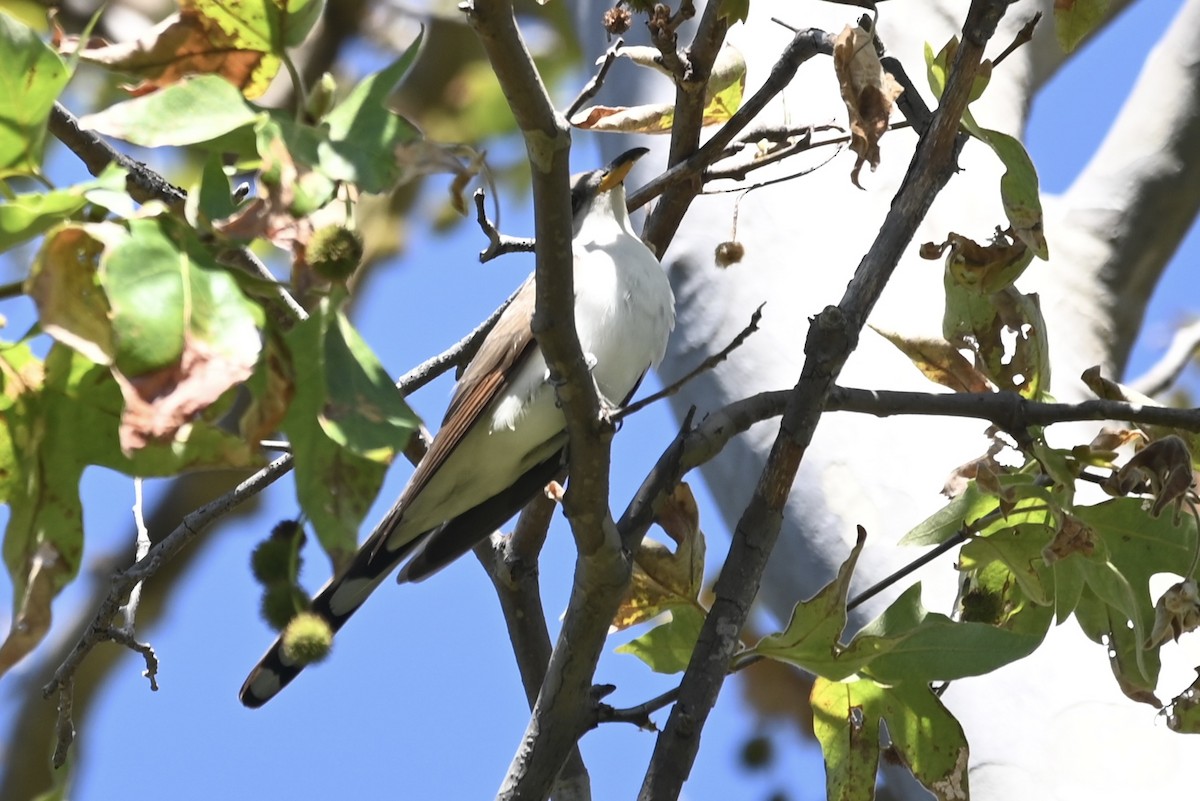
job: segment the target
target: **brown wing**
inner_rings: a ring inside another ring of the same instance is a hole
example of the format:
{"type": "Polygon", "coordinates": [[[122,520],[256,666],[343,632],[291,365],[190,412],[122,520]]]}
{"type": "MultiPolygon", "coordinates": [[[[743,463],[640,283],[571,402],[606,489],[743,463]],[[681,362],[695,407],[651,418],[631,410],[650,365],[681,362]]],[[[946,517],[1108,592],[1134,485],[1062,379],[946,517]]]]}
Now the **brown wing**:
{"type": "MultiPolygon", "coordinates": [[[[454,450],[482,413],[507,386],[510,370],[531,352],[535,345],[531,327],[535,296],[533,277],[529,277],[486,337],[457,384],[442,424],[425,456],[417,467],[408,485],[390,514],[389,519],[401,512],[408,501],[419,493],[454,450]]],[[[389,520],[382,538],[384,542],[398,520],[389,520]]]]}

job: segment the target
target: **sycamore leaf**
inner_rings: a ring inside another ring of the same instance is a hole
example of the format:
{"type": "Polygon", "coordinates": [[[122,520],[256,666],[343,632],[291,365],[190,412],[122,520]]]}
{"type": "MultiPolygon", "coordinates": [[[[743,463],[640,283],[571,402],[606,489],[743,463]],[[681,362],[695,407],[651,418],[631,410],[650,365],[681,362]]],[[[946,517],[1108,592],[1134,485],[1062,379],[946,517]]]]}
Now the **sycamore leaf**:
{"type": "Polygon", "coordinates": [[[702,588],[705,553],[705,540],[699,526],[697,506],[689,486],[683,482],[675,488],[658,513],[657,522],[675,543],[674,553],[657,541],[645,539],[635,556],[630,585],[614,617],[612,625],[614,632],[651,620],[666,611],[686,607],[701,608],[698,598],[702,588]]]}
{"type": "Polygon", "coordinates": [[[42,41],[35,32],[6,13],[0,12],[0,64],[5,65],[0,71],[0,179],[13,175],[27,175],[40,173],[48,118],[54,103],[70,79],[70,73],[60,57],[42,41]]]}
{"type": "MultiPolygon", "coordinates": [[[[570,121],[573,126],[586,130],[629,133],[669,133],[673,125],[674,104],[648,104],[634,107],[589,106],[579,111],[570,121]]],[[[719,125],[728,120],[741,106],[746,78],[746,67],[744,56],[733,46],[725,44],[714,63],[706,90],[702,126],[719,125]]],[[[641,66],[670,75],[661,65],[660,55],[656,48],[641,46],[630,46],[617,50],[618,57],[626,58],[641,66]]]]}
{"type": "MultiPolygon", "coordinates": [[[[1027,245],[1033,253],[1043,260],[1048,259],[1048,248],[1043,229],[1043,216],[1038,188],[1038,177],[1032,161],[1020,141],[1004,133],[984,128],[977,123],[968,108],[963,114],[962,125],[969,133],[990,146],[1007,169],[1001,179],[1001,199],[1015,236],[1027,245]]],[[[945,87],[949,71],[959,44],[957,37],[952,37],[935,57],[929,44],[925,44],[925,57],[929,82],[936,97],[940,98],[945,87]]],[[[990,78],[991,68],[990,62],[984,62],[976,76],[972,87],[971,100],[978,99],[990,78]]]]}
{"type": "Polygon", "coordinates": [[[953,346],[944,340],[929,338],[911,338],[872,326],[870,327],[898,348],[904,355],[908,357],[921,373],[934,382],[958,392],[980,393],[992,391],[986,378],[953,346]]]}
{"type": "Polygon", "coordinates": [[[943,336],[950,342],[974,349],[977,355],[977,366],[1001,391],[1015,391],[1030,399],[1040,399],[1049,387],[1050,368],[1045,326],[1037,295],[1021,293],[1011,286],[985,297],[959,286],[947,270],[944,277],[946,300],[943,321],[943,336]]]}
{"type": "Polygon", "coordinates": [[[1040,202],[1039,183],[1036,169],[1023,144],[1015,138],[998,131],[968,126],[968,130],[988,144],[1000,159],[1006,168],[1001,180],[1001,197],[1004,208],[1015,235],[1029,247],[1035,255],[1044,260],[1049,258],[1048,247],[1043,228],[1043,210],[1040,202]]]}
{"type": "Polygon", "coordinates": [[[585,130],[604,132],[639,133],[668,133],[672,129],[674,114],[674,104],[648,104],[634,107],[614,107],[599,105],[584,108],[571,119],[572,126],[585,130]]]}
{"type": "Polygon", "coordinates": [[[1098,642],[1108,640],[1114,672],[1123,690],[1133,698],[1159,705],[1153,694],[1157,681],[1159,661],[1157,646],[1146,650],[1145,645],[1154,626],[1155,612],[1149,587],[1151,577],[1159,572],[1181,575],[1191,563],[1197,537],[1194,518],[1185,514],[1176,526],[1169,515],[1154,517],[1147,514],[1145,502],[1139,499],[1118,498],[1093,506],[1075,508],[1075,515],[1097,534],[1093,555],[1076,559],[1083,568],[1086,586],[1075,614],[1086,634],[1098,642]]]}
{"type": "Polygon", "coordinates": [[[853,572],[865,542],[865,531],[860,527],[857,542],[835,578],[810,599],[797,604],[785,629],[781,632],[764,637],[751,650],[755,653],[794,664],[817,674],[835,678],[843,678],[854,672],[859,664],[839,664],[838,658],[844,649],[839,641],[847,621],[846,603],[853,572]]]}
{"type": "Polygon", "coordinates": [[[134,41],[81,46],[75,37],[61,37],[58,43],[61,50],[75,52],[85,60],[137,76],[141,82],[130,90],[136,95],[144,95],[178,82],[191,75],[218,75],[249,98],[260,97],[278,71],[285,48],[300,44],[320,16],[324,6],[323,0],[181,0],[179,12],[167,18],[134,41]]]}
{"type": "Polygon", "coordinates": [[[132,95],[141,96],[171,85],[191,75],[218,75],[232,87],[247,87],[248,96],[260,95],[278,67],[278,61],[269,69],[270,74],[260,73],[265,53],[240,45],[228,36],[209,18],[195,8],[185,8],[170,16],[134,40],[116,43],[101,42],[80,47],[76,37],[64,37],[59,42],[60,51],[77,54],[82,60],[135,76],[141,81],[129,88],[132,95]]]}
{"type": "Polygon", "coordinates": [[[1039,645],[1048,627],[1052,615],[1051,608],[1028,604],[1003,618],[1004,626],[980,622],[956,622],[944,615],[927,611],[921,603],[919,582],[907,590],[875,620],[862,629],[845,649],[843,659],[846,663],[860,665],[859,670],[885,683],[943,681],[984,674],[1029,655],[1039,645]]]}
{"type": "Polygon", "coordinates": [[[383,70],[360,81],[346,98],[329,112],[324,121],[329,137],[318,144],[318,161],[323,172],[332,179],[354,182],[367,192],[382,192],[393,187],[400,172],[395,153],[398,146],[420,139],[420,132],[405,119],[388,108],[386,102],[394,87],[408,72],[420,50],[423,35],[418,37],[398,59],[383,70]]]}
{"type": "Polygon", "coordinates": [[[968,745],[961,726],[926,684],[907,684],[886,686],[869,679],[838,683],[818,677],[811,694],[814,716],[814,732],[821,746],[825,761],[828,799],[873,799],[880,751],[880,721],[886,722],[894,753],[920,783],[940,801],[963,801],[968,798],[968,745]]]}
{"type": "Polygon", "coordinates": [[[123,401],[111,370],[60,344],[52,345],[44,365],[32,356],[26,344],[0,345],[0,499],[8,505],[10,514],[4,537],[4,559],[13,584],[14,623],[8,640],[0,648],[0,674],[35,646],[50,624],[49,601],[77,574],[83,546],[82,510],[78,485],[85,466],[93,464],[141,477],[174,475],[189,467],[249,467],[258,463],[257,455],[240,439],[203,420],[197,420],[166,443],[154,443],[130,456],[121,451],[118,437],[123,401]]]}
{"type": "Polygon", "coordinates": [[[62,189],[39,193],[22,194],[0,201],[0,252],[41,234],[62,222],[89,203],[119,205],[119,198],[130,201],[125,191],[125,170],[115,165],[110,165],[95,179],[62,189]]]}
{"type": "Polygon", "coordinates": [[[1034,255],[1021,240],[1014,238],[1012,230],[1002,231],[997,228],[995,237],[986,245],[981,245],[968,237],[952,232],[947,235],[947,240],[942,243],[925,243],[921,249],[921,257],[928,259],[934,259],[946,254],[945,268],[957,285],[981,294],[990,294],[1002,290],[1013,283],[1024,271],[1031,262],[1034,255]]]}
{"type": "Polygon", "coordinates": [[[48,333],[86,355],[93,363],[110,365],[126,400],[121,419],[121,445],[128,453],[147,446],[152,441],[172,441],[179,430],[250,376],[260,350],[261,310],[244,296],[232,276],[216,262],[188,227],[166,215],[129,221],[128,228],[112,223],[64,226],[48,237],[27,282],[48,333]]]}
{"type": "Polygon", "coordinates": [[[884,71],[874,47],[872,34],[861,27],[846,27],[834,42],[833,64],[843,99],[847,107],[851,137],[850,149],[858,156],[850,177],[855,186],[861,188],[858,178],[862,165],[867,162],[873,172],[880,163],[879,141],[887,130],[893,105],[903,89],[890,73],[884,71]]]}
{"type": "Polygon", "coordinates": [[[965,571],[978,570],[995,561],[1004,564],[1015,578],[1025,595],[1037,604],[1048,605],[1053,601],[1052,577],[1042,554],[1053,535],[1053,529],[1043,524],[1009,525],[1004,530],[988,535],[974,538],[961,549],[958,568],[965,571]]]}
{"type": "Polygon", "coordinates": [[[181,146],[214,141],[230,133],[253,126],[263,113],[247,103],[237,88],[218,76],[200,75],[186,78],[157,92],[115,104],[101,111],[81,118],[81,127],[146,147],[181,146]]]}
{"type": "Polygon", "coordinates": [[[1054,7],[1055,33],[1057,41],[1064,52],[1071,53],[1084,38],[1094,30],[1103,21],[1108,9],[1110,0],[1055,0],[1054,7]]]}
{"type": "MultiPolygon", "coordinates": [[[[1088,368],[1081,376],[1081,381],[1101,399],[1123,401],[1137,405],[1162,406],[1159,402],[1137,391],[1104,377],[1099,366],[1088,368]]],[[[1193,457],[1193,466],[1200,471],[1200,433],[1179,429],[1172,429],[1161,426],[1138,424],[1155,439],[1176,435],[1184,441],[1193,457]]]]}
{"type": "Polygon", "coordinates": [[[418,422],[381,366],[350,327],[334,298],[327,297],[284,337],[294,375],[294,396],[282,424],[295,453],[297,492],[302,509],[312,522],[319,540],[338,568],[357,550],[357,530],[375,498],[393,455],[404,447],[418,422]]]}
{"type": "Polygon", "coordinates": [[[705,619],[704,612],[693,606],[679,606],[667,613],[670,619],[641,636],[615,649],[617,653],[630,654],[643,661],[655,672],[669,674],[683,672],[689,663],[705,619]]]}
{"type": "Polygon", "coordinates": [[[965,490],[944,507],[931,515],[903,536],[898,544],[908,546],[927,546],[941,544],[973,521],[996,508],[997,504],[995,498],[985,495],[972,482],[967,485],[965,490]]]}

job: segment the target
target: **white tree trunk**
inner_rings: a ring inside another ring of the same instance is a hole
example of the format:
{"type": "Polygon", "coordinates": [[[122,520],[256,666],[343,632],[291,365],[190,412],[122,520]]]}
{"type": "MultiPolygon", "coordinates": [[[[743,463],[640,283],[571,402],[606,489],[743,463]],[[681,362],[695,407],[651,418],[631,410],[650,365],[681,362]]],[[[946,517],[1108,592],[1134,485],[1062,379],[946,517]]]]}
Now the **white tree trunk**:
{"type": "MultiPolygon", "coordinates": [[[[1085,397],[1079,375],[1090,365],[1119,376],[1140,324],[1149,293],[1196,212],[1200,179],[1200,0],[1191,0],[1146,64],[1145,73],[1099,153],[1068,193],[1045,201],[1051,262],[1034,262],[1017,286],[1041,293],[1054,369],[1052,392],[1063,401],[1085,397]]],[[[874,235],[907,168],[917,137],[909,130],[885,135],[879,171],[862,173],[863,192],[848,181],[854,156],[846,152],[809,176],[754,191],[742,198],[736,237],[746,249],[744,260],[722,271],[714,265],[713,248],[731,235],[735,194],[697,199],[664,259],[678,298],[678,324],[661,374],[668,382],[732,339],[765,300],[763,327],[725,363],[690,383],[672,402],[680,415],[694,404],[703,413],[757,391],[791,387],[799,374],[809,316],[837,300],[874,235]]],[[[1103,653],[1071,620],[1052,631],[1036,655],[987,677],[955,682],[944,698],[965,727],[972,751],[972,797],[977,800],[1134,798],[1182,792],[1195,784],[1182,769],[1200,754],[1200,741],[1169,732],[1150,707],[1136,704],[1120,694],[1103,653]]],[[[870,536],[855,579],[862,590],[917,555],[892,544],[945,500],[938,493],[949,470],[986,449],[982,423],[924,418],[873,418],[830,413],[823,418],[789,501],[787,519],[759,598],[780,620],[833,576],[863,524],[870,536]]],[[[960,172],[937,201],[871,319],[878,328],[940,337],[943,297],[941,263],[920,260],[917,246],[955,231],[982,241],[1005,219],[999,201],[1000,164],[989,149],[974,140],[963,149],[960,172]]],[[[1033,41],[998,67],[985,96],[972,107],[979,124],[1020,135],[1031,97],[1063,60],[1052,33],[1052,0],[1015,3],[988,51],[997,54],[1037,9],[1047,14],[1033,41]]],[[[850,6],[754,0],[750,21],[729,31],[749,65],[747,96],[760,84],[792,34],[769,19],[836,32],[863,12],[850,6]]],[[[922,49],[928,40],[936,50],[958,30],[968,5],[960,0],[880,4],[880,36],[933,105],[926,87],[922,49]]],[[[769,421],[739,438],[703,472],[727,523],[736,522],[752,491],[778,426],[769,421]]],[[[844,122],[845,115],[829,59],[817,58],[804,65],[788,90],[763,114],[763,124],[844,122]]],[[[868,330],[840,379],[846,387],[933,390],[894,347],[868,330]]],[[[920,571],[926,606],[948,612],[958,586],[951,556],[920,571]]],[[[631,91],[670,100],[668,82],[614,70],[602,98],[632,105],[631,91]]],[[[580,3],[585,36],[599,39],[596,21],[605,4],[580,3]]],[[[855,626],[872,618],[895,596],[894,592],[859,609],[855,626]]],[[[1173,679],[1167,698],[1191,682],[1169,672],[1173,649],[1164,649],[1164,680],[1173,679]]],[[[608,137],[601,146],[614,152],[629,145],[625,137],[608,137]]],[[[659,168],[666,153],[666,138],[644,140],[660,151],[659,168]]],[[[817,151],[801,158],[813,166],[829,154],[817,151]]],[[[800,158],[778,171],[795,171],[800,158]]]]}

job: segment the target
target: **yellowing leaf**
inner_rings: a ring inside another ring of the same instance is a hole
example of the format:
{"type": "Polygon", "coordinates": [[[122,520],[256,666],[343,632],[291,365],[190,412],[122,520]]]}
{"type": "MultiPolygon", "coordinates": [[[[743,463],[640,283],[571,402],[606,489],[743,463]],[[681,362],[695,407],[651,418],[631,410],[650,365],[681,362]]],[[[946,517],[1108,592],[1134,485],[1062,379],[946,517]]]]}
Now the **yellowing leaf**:
{"type": "Polygon", "coordinates": [[[613,630],[618,631],[647,621],[668,610],[686,607],[700,608],[698,598],[702,587],[705,553],[705,540],[699,528],[698,510],[689,486],[682,482],[677,486],[658,513],[657,522],[676,544],[674,553],[657,541],[644,540],[636,556],[630,586],[613,620],[613,630]]]}
{"type": "Polygon", "coordinates": [[[909,358],[922,374],[934,382],[958,392],[988,392],[992,389],[985,377],[951,344],[942,339],[905,337],[897,333],[885,331],[871,326],[909,358]]]}

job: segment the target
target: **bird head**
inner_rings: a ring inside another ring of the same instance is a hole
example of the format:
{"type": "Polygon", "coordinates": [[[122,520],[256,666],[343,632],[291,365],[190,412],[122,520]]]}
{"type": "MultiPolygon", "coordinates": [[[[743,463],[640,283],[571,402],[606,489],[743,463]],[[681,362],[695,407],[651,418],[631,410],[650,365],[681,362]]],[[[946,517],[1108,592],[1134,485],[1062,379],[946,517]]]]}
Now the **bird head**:
{"type": "Polygon", "coordinates": [[[573,232],[577,237],[582,227],[583,221],[594,213],[600,213],[628,227],[624,181],[637,160],[649,152],[647,148],[640,147],[628,150],[617,157],[606,167],[579,174],[573,177],[571,185],[573,232]]]}

